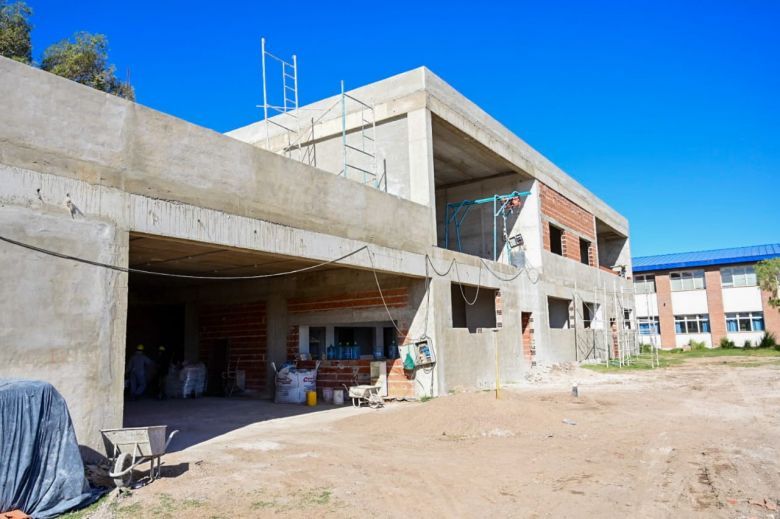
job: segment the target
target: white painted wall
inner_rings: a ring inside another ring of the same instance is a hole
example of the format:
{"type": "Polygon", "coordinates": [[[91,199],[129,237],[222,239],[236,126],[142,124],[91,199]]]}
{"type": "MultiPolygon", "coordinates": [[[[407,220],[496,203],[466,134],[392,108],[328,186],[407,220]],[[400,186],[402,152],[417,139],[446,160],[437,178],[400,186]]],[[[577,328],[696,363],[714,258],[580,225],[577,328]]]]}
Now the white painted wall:
{"type": "Polygon", "coordinates": [[[707,347],[712,347],[712,341],[710,333],[700,333],[698,334],[676,334],[676,343],[677,347],[682,347],[689,344],[690,341],[693,340],[699,342],[705,342],[707,345],[707,347]]]}
{"type": "Polygon", "coordinates": [[[699,314],[708,313],[707,297],[705,289],[693,290],[673,292],[671,294],[672,306],[674,315],[699,314]]]}
{"type": "Polygon", "coordinates": [[[762,302],[760,289],[757,287],[749,287],[727,288],[723,288],[723,300],[724,312],[735,312],[758,311],[762,311],[762,302]]]}
{"type": "Polygon", "coordinates": [[[728,339],[734,342],[736,346],[741,347],[744,345],[745,341],[749,340],[754,347],[760,341],[764,334],[764,332],[728,332],[727,335],[728,339]]]}
{"type": "Polygon", "coordinates": [[[640,344],[647,344],[654,345],[659,348],[661,347],[661,338],[659,334],[651,334],[645,335],[639,334],[639,340],[640,344]]]}
{"type": "Polygon", "coordinates": [[[658,316],[658,302],[656,293],[651,293],[647,294],[635,294],[635,306],[637,314],[637,317],[641,317],[658,316]]]}

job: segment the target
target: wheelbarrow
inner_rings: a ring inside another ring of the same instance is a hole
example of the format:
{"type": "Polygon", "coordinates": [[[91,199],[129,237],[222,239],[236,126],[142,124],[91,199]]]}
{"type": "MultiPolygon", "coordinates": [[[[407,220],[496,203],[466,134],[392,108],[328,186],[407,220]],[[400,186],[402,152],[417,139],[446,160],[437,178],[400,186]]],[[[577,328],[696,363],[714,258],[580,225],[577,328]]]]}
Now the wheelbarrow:
{"type": "Polygon", "coordinates": [[[161,467],[161,459],[172,439],[180,431],[176,430],[172,431],[166,441],[166,434],[167,426],[158,426],[112,429],[101,430],[106,452],[114,469],[108,475],[114,480],[116,487],[127,487],[132,484],[133,476],[133,470],[139,465],[146,462],[150,462],[149,482],[153,481],[160,477],[161,467]]]}
{"type": "Polygon", "coordinates": [[[360,407],[363,405],[367,405],[375,409],[384,406],[384,399],[380,394],[381,386],[367,385],[359,385],[348,387],[345,385],[348,395],[352,400],[353,407],[360,407]]]}

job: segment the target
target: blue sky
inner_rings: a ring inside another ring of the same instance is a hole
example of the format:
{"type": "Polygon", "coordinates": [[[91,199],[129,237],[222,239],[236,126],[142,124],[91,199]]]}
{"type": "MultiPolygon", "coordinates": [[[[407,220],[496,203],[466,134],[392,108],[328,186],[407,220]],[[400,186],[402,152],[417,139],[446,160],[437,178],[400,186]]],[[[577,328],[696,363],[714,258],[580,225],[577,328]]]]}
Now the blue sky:
{"type": "Polygon", "coordinates": [[[123,76],[128,69],[140,103],[222,132],[258,120],[261,95],[259,39],[266,35],[275,54],[299,56],[301,101],[308,102],[336,93],[341,79],[353,88],[424,64],[630,219],[634,255],[780,242],[780,1],[626,2],[378,2],[230,2],[63,2],[28,0],[34,11],[33,49],[37,60],[46,46],[79,30],[104,33],[109,37],[111,60],[123,76]]]}

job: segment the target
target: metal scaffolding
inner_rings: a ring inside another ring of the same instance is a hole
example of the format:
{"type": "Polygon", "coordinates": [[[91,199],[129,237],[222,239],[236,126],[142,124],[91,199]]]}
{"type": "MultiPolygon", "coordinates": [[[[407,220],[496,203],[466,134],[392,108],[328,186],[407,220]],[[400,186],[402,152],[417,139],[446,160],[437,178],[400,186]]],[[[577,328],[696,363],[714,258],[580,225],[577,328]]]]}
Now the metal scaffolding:
{"type": "Polygon", "coordinates": [[[493,260],[498,261],[498,218],[501,217],[504,246],[508,252],[514,239],[516,245],[522,245],[522,237],[508,235],[507,222],[509,215],[522,206],[522,200],[531,194],[530,191],[519,192],[515,191],[507,194],[496,194],[485,198],[473,200],[464,200],[460,202],[448,203],[445,209],[444,234],[445,248],[449,248],[450,242],[450,224],[454,223],[455,229],[457,251],[462,252],[461,236],[460,232],[462,223],[472,207],[487,204],[492,204],[493,210],[493,260]]]}
{"type": "Polygon", "coordinates": [[[266,149],[270,149],[270,125],[276,126],[285,131],[288,139],[288,144],[284,149],[285,155],[292,156],[292,145],[294,139],[298,144],[294,148],[298,150],[299,160],[301,155],[300,139],[298,139],[301,130],[300,123],[298,88],[298,71],[296,55],[292,55],[291,61],[287,61],[269,52],[266,48],[266,39],[261,37],[261,58],[263,89],[263,102],[262,106],[266,132],[266,149]],[[280,64],[281,72],[281,95],[279,101],[269,103],[269,83],[268,60],[273,60],[280,64]]]}

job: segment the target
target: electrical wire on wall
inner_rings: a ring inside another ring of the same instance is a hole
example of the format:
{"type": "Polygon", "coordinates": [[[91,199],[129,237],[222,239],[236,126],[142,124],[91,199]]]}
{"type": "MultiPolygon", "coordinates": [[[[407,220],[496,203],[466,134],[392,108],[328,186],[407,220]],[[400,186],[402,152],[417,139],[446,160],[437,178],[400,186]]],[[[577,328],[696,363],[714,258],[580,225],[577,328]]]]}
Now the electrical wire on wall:
{"type": "Polygon", "coordinates": [[[173,278],[201,280],[224,280],[228,281],[243,280],[251,280],[278,277],[306,272],[328,265],[333,264],[355,255],[364,250],[368,250],[368,246],[364,246],[340,257],[313,265],[290,271],[277,273],[243,276],[210,276],[169,273],[145,270],[132,267],[123,267],[86,259],[53,251],[14,240],[0,235],[0,241],[15,245],[33,251],[59,258],[104,268],[124,273],[132,273],[173,278]]]}
{"type": "MultiPolygon", "coordinates": [[[[322,267],[340,262],[361,252],[366,251],[371,267],[371,271],[384,308],[392,324],[399,336],[405,335],[398,326],[386,301],[378,276],[374,254],[368,245],[364,246],[337,258],[298,269],[284,272],[243,276],[210,276],[187,274],[179,274],[153,271],[131,267],[124,267],[87,259],[54,251],[22,242],[0,235],[0,241],[32,251],[57,258],[107,269],[122,273],[130,273],[171,278],[211,281],[219,280],[226,281],[253,280],[279,277],[298,274],[315,270],[322,267]]],[[[508,278],[500,276],[493,271],[484,259],[480,258],[476,293],[473,300],[469,301],[464,291],[458,267],[458,263],[454,257],[444,272],[440,272],[433,263],[432,259],[426,253],[425,258],[426,298],[426,305],[423,332],[416,341],[427,341],[435,357],[435,350],[428,334],[430,304],[431,282],[433,277],[430,273],[429,268],[438,276],[447,277],[454,267],[459,286],[461,295],[466,303],[471,306],[476,304],[481,287],[482,266],[490,274],[500,281],[508,282],[518,278],[525,271],[532,283],[537,283],[540,274],[534,269],[535,279],[531,277],[529,270],[525,266],[516,274],[508,278]]],[[[433,374],[433,366],[420,368],[427,374],[433,374]]],[[[433,397],[433,379],[430,390],[433,397]]]]}

